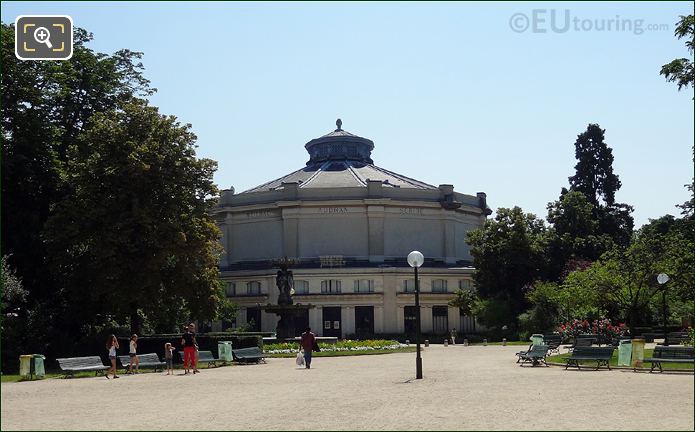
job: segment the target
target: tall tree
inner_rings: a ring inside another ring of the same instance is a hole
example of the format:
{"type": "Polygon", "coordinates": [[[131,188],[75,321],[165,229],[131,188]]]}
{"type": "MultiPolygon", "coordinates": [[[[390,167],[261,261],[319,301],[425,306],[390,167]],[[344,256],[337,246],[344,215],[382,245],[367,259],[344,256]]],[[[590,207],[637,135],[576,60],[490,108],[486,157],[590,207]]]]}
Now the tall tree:
{"type": "Polygon", "coordinates": [[[578,162],[575,166],[576,172],[574,176],[569,177],[570,189],[583,193],[594,207],[598,207],[601,203],[607,206],[613,205],[615,201],[615,193],[621,187],[621,183],[617,175],[613,173],[612,165],[614,160],[612,149],[608,147],[604,141],[605,130],[597,124],[589,124],[586,131],[579,134],[575,143],[575,156],[578,162]]]}
{"type": "Polygon", "coordinates": [[[121,49],[112,55],[94,52],[87,46],[93,35],[82,29],[75,29],[73,57],[69,60],[57,62],[22,61],[17,59],[14,52],[14,25],[1,25],[2,64],[0,90],[2,109],[2,207],[12,211],[2,211],[2,255],[10,255],[10,262],[20,276],[33,301],[48,299],[56,292],[54,283],[46,270],[46,250],[42,235],[45,223],[54,204],[71,192],[71,183],[63,181],[69,147],[79,144],[76,137],[90,126],[94,114],[111,110],[134,97],[150,95],[154,91],[142,74],[141,53],[121,49]]]}
{"type": "Polygon", "coordinates": [[[551,262],[552,274],[551,279],[556,279],[564,268],[570,259],[582,259],[592,261],[598,259],[603,253],[612,248],[613,244],[611,237],[602,232],[599,221],[596,217],[595,206],[591,204],[583,193],[576,191],[568,191],[563,188],[560,199],[547,205],[548,213],[547,219],[552,228],[548,230],[549,242],[549,254],[548,258],[551,262]]]}
{"type": "MultiPolygon", "coordinates": [[[[679,91],[683,88],[692,87],[695,79],[695,71],[693,67],[693,61],[688,58],[678,58],[662,66],[660,74],[664,76],[668,82],[676,82],[679,91]]],[[[685,46],[692,57],[695,45],[695,33],[694,35],[695,20],[694,15],[688,15],[686,16],[680,16],[680,20],[676,25],[674,33],[678,39],[686,38],[685,46]]]]}
{"type": "Polygon", "coordinates": [[[195,158],[195,136],[188,125],[180,125],[174,117],[160,115],[156,109],[141,101],[132,101],[120,109],[94,115],[86,132],[78,137],[79,145],[69,147],[65,182],[72,184],[72,193],[56,204],[47,224],[45,237],[49,247],[51,268],[60,284],[61,293],[71,307],[73,320],[87,323],[96,314],[113,314],[119,317],[130,316],[131,331],[139,333],[140,317],[157,314],[162,300],[184,303],[196,319],[214,319],[223,300],[218,268],[219,231],[208,212],[216,204],[217,189],[211,180],[217,165],[213,160],[195,158]]]}
{"type": "Polygon", "coordinates": [[[599,232],[610,236],[614,242],[622,246],[628,245],[635,224],[631,215],[633,210],[631,206],[615,202],[615,193],[622,187],[618,176],[614,174],[612,166],[614,159],[611,148],[604,141],[605,130],[600,128],[599,124],[589,124],[586,131],[578,135],[575,145],[575,156],[578,162],[575,166],[576,172],[574,176],[569,177],[570,190],[583,193],[593,208],[593,217],[599,224],[599,232]]]}
{"type": "Polygon", "coordinates": [[[482,314],[490,317],[485,325],[494,326],[511,325],[516,326],[515,317],[524,310],[527,304],[524,290],[527,285],[540,277],[544,271],[545,227],[543,220],[532,214],[525,214],[521,208],[515,207],[511,209],[499,208],[494,219],[488,220],[482,228],[470,232],[467,241],[470,245],[476,271],[474,277],[478,295],[481,299],[483,307],[493,308],[497,310],[482,314]]]}

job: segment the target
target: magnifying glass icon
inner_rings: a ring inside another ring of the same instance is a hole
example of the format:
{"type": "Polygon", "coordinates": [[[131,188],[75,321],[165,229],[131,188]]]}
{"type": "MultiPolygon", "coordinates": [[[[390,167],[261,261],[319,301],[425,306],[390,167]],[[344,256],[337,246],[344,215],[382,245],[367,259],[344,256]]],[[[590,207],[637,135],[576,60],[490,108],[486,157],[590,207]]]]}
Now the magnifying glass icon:
{"type": "Polygon", "coordinates": [[[52,45],[50,41],[50,34],[49,30],[44,27],[38,27],[34,32],[34,38],[36,42],[46,44],[46,45],[50,50],[52,47],[52,45]]]}

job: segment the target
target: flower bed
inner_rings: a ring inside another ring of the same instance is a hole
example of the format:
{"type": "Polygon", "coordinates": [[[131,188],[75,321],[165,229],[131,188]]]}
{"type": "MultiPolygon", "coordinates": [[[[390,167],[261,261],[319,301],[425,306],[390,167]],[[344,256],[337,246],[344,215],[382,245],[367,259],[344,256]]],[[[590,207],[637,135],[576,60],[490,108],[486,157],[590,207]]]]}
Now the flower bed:
{"type": "Polygon", "coordinates": [[[624,323],[613,325],[609,319],[594,320],[591,324],[588,320],[580,320],[577,319],[560,325],[557,329],[564,341],[579,335],[596,335],[607,340],[612,340],[625,335],[628,329],[624,323]]]}
{"type": "MultiPolygon", "coordinates": [[[[324,343],[318,343],[322,352],[349,351],[356,351],[394,350],[409,346],[393,340],[363,340],[359,341],[353,340],[342,340],[334,344],[324,343]]],[[[268,344],[263,347],[266,354],[277,354],[296,353],[299,349],[299,343],[278,343],[276,344],[268,344]]]]}

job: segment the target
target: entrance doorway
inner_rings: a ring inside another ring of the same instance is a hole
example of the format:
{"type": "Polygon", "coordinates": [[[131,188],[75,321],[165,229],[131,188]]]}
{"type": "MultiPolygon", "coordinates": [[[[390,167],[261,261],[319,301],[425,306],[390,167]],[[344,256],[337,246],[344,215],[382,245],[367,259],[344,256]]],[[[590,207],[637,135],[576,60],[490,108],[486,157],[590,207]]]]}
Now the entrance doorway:
{"type": "Polygon", "coordinates": [[[247,322],[250,327],[250,331],[259,332],[261,331],[261,309],[257,307],[247,308],[247,322]]]}
{"type": "Polygon", "coordinates": [[[446,334],[449,332],[448,319],[448,306],[432,306],[433,326],[433,334],[446,334]]]}
{"type": "Polygon", "coordinates": [[[414,306],[404,306],[404,332],[410,337],[414,337],[416,330],[416,314],[417,308],[414,306]]]}
{"type": "Polygon", "coordinates": [[[355,333],[358,338],[363,338],[368,337],[374,334],[374,306],[355,306],[355,333]]]}
{"type": "Polygon", "coordinates": [[[339,307],[323,307],[323,336],[335,337],[342,338],[341,308],[339,307]]]}
{"type": "MultiPolygon", "coordinates": [[[[304,310],[298,312],[294,319],[295,332],[295,336],[300,336],[306,329],[309,325],[309,310],[304,310]]],[[[318,330],[314,329],[314,333],[318,330]]]]}

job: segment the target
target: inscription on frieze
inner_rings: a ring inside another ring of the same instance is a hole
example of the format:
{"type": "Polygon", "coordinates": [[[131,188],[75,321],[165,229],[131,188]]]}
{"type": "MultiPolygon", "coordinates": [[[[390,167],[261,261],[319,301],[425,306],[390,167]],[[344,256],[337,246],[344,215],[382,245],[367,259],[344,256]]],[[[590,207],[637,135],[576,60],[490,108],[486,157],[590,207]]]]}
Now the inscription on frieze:
{"type": "Polygon", "coordinates": [[[258,218],[271,217],[278,216],[278,215],[275,211],[271,210],[252,210],[254,211],[250,211],[246,212],[247,219],[248,218],[258,218]]]}
{"type": "Polygon", "coordinates": [[[421,208],[410,208],[402,207],[399,209],[400,213],[400,214],[419,215],[423,215],[423,209],[421,208]]]}
{"type": "Polygon", "coordinates": [[[342,255],[335,255],[333,256],[320,256],[320,265],[322,268],[329,267],[327,268],[336,267],[342,267],[345,265],[345,261],[342,255]]]}
{"type": "Polygon", "coordinates": [[[325,214],[343,214],[348,213],[348,208],[346,207],[321,207],[320,209],[320,213],[325,214]]]}

